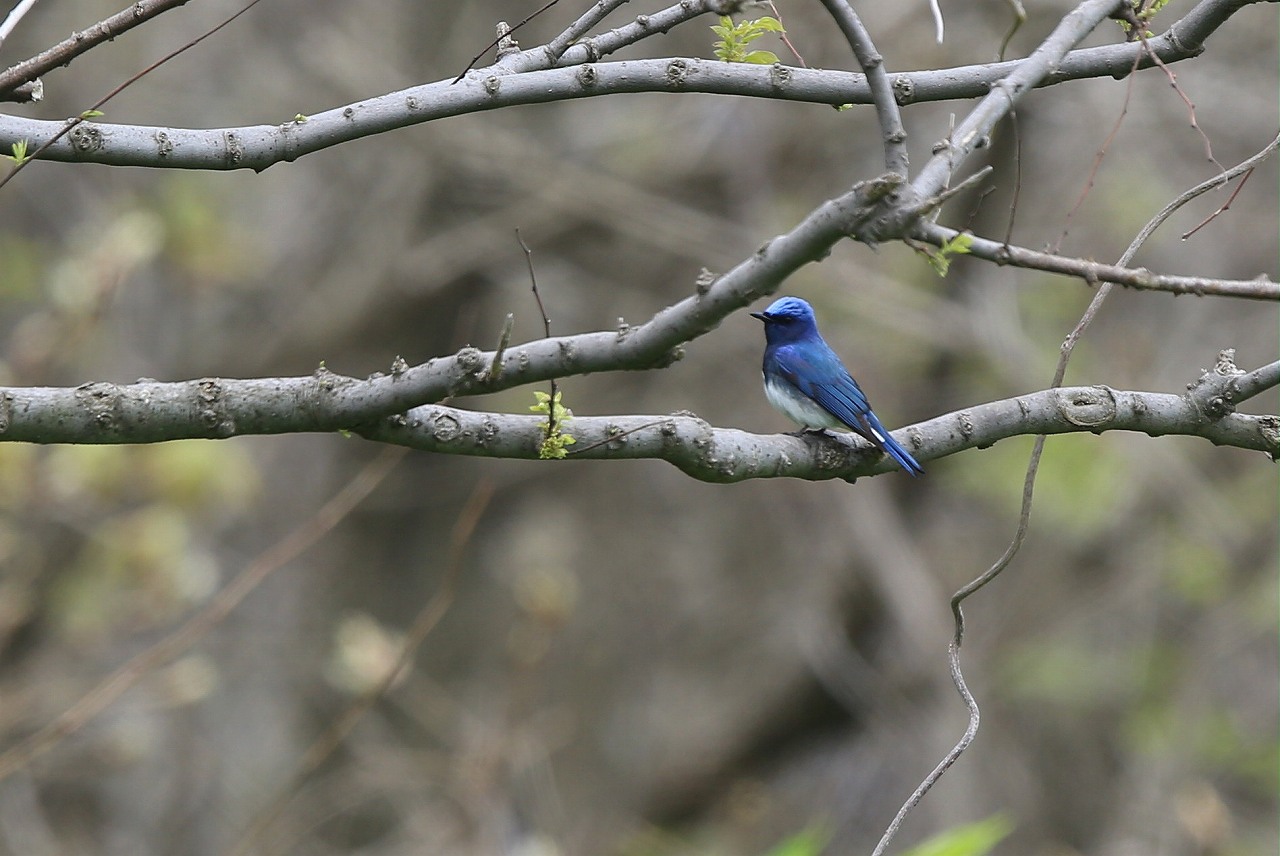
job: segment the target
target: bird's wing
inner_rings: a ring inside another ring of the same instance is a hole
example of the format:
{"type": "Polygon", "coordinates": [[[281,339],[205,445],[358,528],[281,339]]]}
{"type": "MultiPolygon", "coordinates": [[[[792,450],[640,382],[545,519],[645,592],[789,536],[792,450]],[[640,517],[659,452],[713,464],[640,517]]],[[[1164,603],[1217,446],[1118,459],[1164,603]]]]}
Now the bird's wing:
{"type": "Polygon", "coordinates": [[[878,445],[883,441],[883,436],[876,437],[868,418],[871,412],[866,396],[831,349],[783,347],[774,352],[775,364],[779,373],[802,393],[814,401],[850,428],[878,445]]]}
{"type": "Polygon", "coordinates": [[[894,440],[871,410],[866,396],[835,353],[823,342],[820,347],[807,345],[778,348],[766,362],[766,373],[775,372],[822,408],[896,461],[912,476],[922,475],[924,470],[908,451],[894,440]]]}

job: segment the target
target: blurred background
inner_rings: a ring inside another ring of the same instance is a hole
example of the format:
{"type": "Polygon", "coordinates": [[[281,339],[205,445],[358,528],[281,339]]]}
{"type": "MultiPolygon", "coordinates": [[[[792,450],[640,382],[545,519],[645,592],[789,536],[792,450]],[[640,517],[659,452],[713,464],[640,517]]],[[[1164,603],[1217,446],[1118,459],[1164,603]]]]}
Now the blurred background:
{"type": "MultiPolygon", "coordinates": [[[[0,853],[11,854],[505,854],[729,854],[869,852],[902,801],[961,735],[967,717],[947,674],[948,596],[1001,555],[1014,530],[1030,437],[936,461],[918,482],[897,473],[851,483],[699,484],[660,462],[531,463],[411,454],[316,546],[274,572],[225,621],[33,763],[0,782],[0,853]],[[296,777],[305,749],[389,670],[407,630],[450,570],[450,535],[469,500],[493,490],[458,563],[457,596],[408,671],[311,775],[296,777]]],[[[321,364],[354,377],[495,341],[507,312],[516,316],[514,342],[543,335],[514,228],[530,244],[555,334],[615,328],[692,293],[701,268],[722,272],[830,196],[883,170],[873,110],[652,94],[510,109],[395,131],[255,173],[214,174],[35,163],[0,192],[0,381],[12,386],[307,374],[321,364]]],[[[964,668],[984,711],[978,741],[907,820],[898,847],[985,817],[1010,832],[997,854],[1274,854],[1277,831],[1277,497],[1275,467],[1266,457],[1197,440],[1111,433],[1049,439],[1027,544],[1004,576],[968,602],[964,668]]],[[[374,444],[338,436],[297,436],[111,448],[0,446],[0,736],[12,747],[203,607],[229,579],[283,541],[382,453],[374,444]]],[[[908,247],[845,245],[783,287],[814,302],[823,326],[891,428],[1048,385],[1062,340],[1092,295],[1078,282],[961,259],[942,280],[908,247]]],[[[541,2],[271,0],[110,102],[103,121],[195,127],[272,123],[458,73],[492,36],[495,20],[520,20],[541,2]]],[[[992,192],[955,200],[943,222],[1004,236],[1021,168],[1013,241],[1112,262],[1159,207],[1216,171],[1180,97],[1156,69],[1129,83],[1103,78],[1033,92],[994,140],[992,192]],[[1121,125],[1096,173],[1092,162],[1118,121],[1121,125]]],[[[1078,348],[1066,382],[1178,393],[1229,346],[1245,370],[1277,359],[1277,308],[1271,304],[1116,292],[1078,348]]],[[[713,424],[761,432],[791,430],[760,393],[760,325],[742,312],[699,341],[670,370],[564,379],[564,402],[580,415],[694,411],[713,424]]],[[[1244,7],[1194,60],[1173,67],[1219,162],[1229,167],[1264,147],[1277,130],[1277,8],[1244,7]]],[[[1178,238],[1227,200],[1222,191],[1196,200],[1161,230],[1134,261],[1160,271],[1231,278],[1277,275],[1276,159],[1259,168],[1225,213],[1185,242],[1178,238]]],[[[209,0],[169,13],[45,77],[46,101],[5,110],[50,120],[77,114],[121,80],[230,15],[239,3],[209,0]]],[[[924,1],[859,8],[891,71],[990,62],[1010,24],[1006,2],[950,4],[941,47],[924,1]]],[[[119,0],[66,0],[37,5],[0,50],[5,67],[118,10],[119,0]]],[[[819,3],[777,0],[792,41],[810,66],[857,68],[819,3]]],[[[912,164],[922,165],[964,102],[908,108],[912,164]]],[[[713,55],[709,17],[618,56],[713,55]]],[[[1007,55],[1025,56],[1073,4],[1033,1],[1007,55]]],[[[547,41],[587,6],[565,0],[519,34],[525,47],[547,41]]],[[[534,391],[523,387],[459,405],[527,413],[534,391]]],[[[1275,389],[1243,409],[1277,413],[1275,389]]],[[[1192,6],[1173,0],[1157,32],[1192,6]]],[[[754,45],[798,61],[772,36],[754,45]]],[[[627,17],[662,7],[647,0],[626,6],[627,17]]],[[[1121,40],[1108,24],[1089,43],[1121,40]]]]}

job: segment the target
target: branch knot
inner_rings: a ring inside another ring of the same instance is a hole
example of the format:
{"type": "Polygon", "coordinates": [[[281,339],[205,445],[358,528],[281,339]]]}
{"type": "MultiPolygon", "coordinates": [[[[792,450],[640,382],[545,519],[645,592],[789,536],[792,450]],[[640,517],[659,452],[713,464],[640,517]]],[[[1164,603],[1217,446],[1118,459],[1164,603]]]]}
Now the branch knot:
{"type": "Polygon", "coordinates": [[[1236,349],[1228,348],[1220,351],[1213,369],[1203,372],[1197,380],[1189,384],[1187,397],[1202,418],[1212,421],[1216,421],[1235,411],[1235,380],[1245,373],[1237,367],[1234,361],[1236,349]]]}

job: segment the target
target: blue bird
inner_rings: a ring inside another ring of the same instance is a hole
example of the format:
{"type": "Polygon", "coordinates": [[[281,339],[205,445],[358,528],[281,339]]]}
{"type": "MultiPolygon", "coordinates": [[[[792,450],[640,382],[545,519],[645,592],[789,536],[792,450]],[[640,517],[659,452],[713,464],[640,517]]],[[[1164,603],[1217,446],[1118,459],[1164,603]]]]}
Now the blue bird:
{"type": "Polygon", "coordinates": [[[766,397],[773,407],[806,429],[853,430],[897,462],[913,477],[924,473],[923,469],[907,451],[891,437],[872,410],[865,395],[837,355],[820,335],[812,308],[806,301],[795,297],[782,297],[764,311],[750,314],[764,322],[766,340],[762,369],[766,397]]]}

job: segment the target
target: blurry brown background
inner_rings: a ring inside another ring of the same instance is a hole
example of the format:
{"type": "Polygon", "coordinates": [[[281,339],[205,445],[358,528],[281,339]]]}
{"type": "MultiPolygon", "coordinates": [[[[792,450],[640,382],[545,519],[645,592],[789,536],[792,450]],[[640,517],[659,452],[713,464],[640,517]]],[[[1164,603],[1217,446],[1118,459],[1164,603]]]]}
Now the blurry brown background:
{"type": "MultiPolygon", "coordinates": [[[[305,748],[386,666],[407,625],[441,584],[453,522],[482,481],[496,490],[467,550],[457,599],[407,675],[295,795],[255,852],[323,854],[761,854],[804,828],[820,828],[835,853],[869,852],[901,801],[962,733],[966,714],[947,677],[948,595],[995,560],[1013,532],[1029,437],[927,463],[927,478],[700,485],[660,462],[534,464],[413,454],[319,546],[277,572],[204,641],[0,788],[0,853],[204,854],[225,852],[289,781],[305,748]]],[[[614,328],[689,294],[702,267],[722,272],[826,198],[882,170],[874,112],[709,96],[616,96],[486,113],[384,134],[255,174],[184,173],[37,163],[0,192],[0,372],[8,385],[306,374],[319,364],[355,376],[495,341],[506,312],[516,313],[515,341],[542,335],[514,227],[531,246],[556,334],[614,328]]],[[[985,714],[977,742],[907,822],[898,844],[1000,812],[1017,827],[998,853],[1274,854],[1277,804],[1276,469],[1264,456],[1192,440],[1111,433],[1049,440],[1029,540],[1009,572],[967,605],[966,672],[985,714]]],[[[380,450],[356,438],[301,436],[124,448],[0,447],[0,735],[12,746],[207,601],[216,588],[317,510],[380,450]]],[[[1047,386],[1060,342],[1091,296],[1078,282],[959,259],[944,281],[907,247],[846,245],[784,286],[815,303],[823,326],[891,427],[1047,386]]],[[[114,100],[103,121],[195,127],[272,123],[457,73],[504,19],[519,20],[540,3],[271,0],[114,100]]],[[[1277,310],[1273,305],[1117,292],[1077,351],[1067,382],[1177,393],[1227,346],[1246,370],[1277,358],[1277,310]]],[[[1124,122],[1062,250],[1111,262],[1156,209],[1215,170],[1164,74],[1148,70],[1135,81],[1124,122]]],[[[693,412],[715,424],[765,432],[789,429],[759,391],[760,327],[742,313],[694,344],[670,371],[565,379],[565,402],[579,414],[693,412]]],[[[1022,183],[1013,240],[1036,248],[1055,241],[1125,100],[1126,84],[1106,78],[1037,91],[1018,110],[1022,183]]],[[[1261,148],[1277,129],[1277,8],[1247,7],[1176,72],[1221,163],[1230,166],[1261,148]]],[[[1177,238],[1226,199],[1206,196],[1177,215],[1135,260],[1156,270],[1242,279],[1277,270],[1276,160],[1260,167],[1226,214],[1184,243],[1177,238]]],[[[46,102],[9,111],[43,119],[77,114],[119,81],[234,11],[238,4],[209,0],[172,12],[46,77],[46,102]]],[[[859,5],[891,71],[990,61],[1008,24],[1006,3],[946,4],[947,44],[936,46],[925,2],[859,5]]],[[[0,51],[6,66],[117,10],[118,0],[41,3],[0,51]]],[[[778,2],[792,39],[811,65],[854,69],[849,51],[816,2],[778,2]]],[[[993,238],[1004,234],[1013,187],[1013,137],[1006,126],[989,156],[1000,168],[971,225],[993,238]]],[[[917,168],[965,103],[912,106],[905,116],[917,168]]],[[[708,18],[646,42],[624,56],[712,55],[708,18]]],[[[1024,56],[1072,4],[1034,1],[1009,55],[1024,56]]],[[[547,40],[586,7],[566,0],[520,34],[525,47],[547,40]]],[[[526,413],[533,393],[526,387],[462,405],[526,413]]],[[[957,201],[945,220],[963,226],[977,197],[957,201]]],[[[1276,413],[1275,390],[1245,408],[1276,413]]],[[[1191,5],[1175,0],[1160,18],[1172,22],[1191,5]]],[[[1090,43],[1118,40],[1107,26],[1090,43]]]]}

